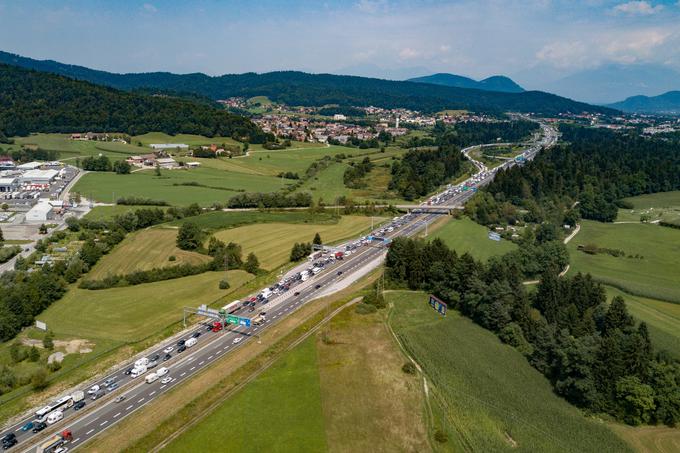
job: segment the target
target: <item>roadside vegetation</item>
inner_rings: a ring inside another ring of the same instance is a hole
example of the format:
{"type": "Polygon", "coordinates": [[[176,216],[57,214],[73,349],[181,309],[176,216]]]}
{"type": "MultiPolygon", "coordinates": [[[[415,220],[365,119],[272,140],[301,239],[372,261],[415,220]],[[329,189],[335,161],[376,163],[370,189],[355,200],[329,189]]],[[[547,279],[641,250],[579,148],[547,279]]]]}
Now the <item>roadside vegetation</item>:
{"type": "Polygon", "coordinates": [[[459,254],[470,253],[475,259],[486,260],[493,256],[498,256],[514,250],[518,249],[517,245],[510,241],[503,239],[499,241],[490,240],[488,237],[488,228],[474,222],[467,217],[456,218],[452,219],[430,236],[432,239],[439,238],[443,240],[446,245],[459,254]]]}

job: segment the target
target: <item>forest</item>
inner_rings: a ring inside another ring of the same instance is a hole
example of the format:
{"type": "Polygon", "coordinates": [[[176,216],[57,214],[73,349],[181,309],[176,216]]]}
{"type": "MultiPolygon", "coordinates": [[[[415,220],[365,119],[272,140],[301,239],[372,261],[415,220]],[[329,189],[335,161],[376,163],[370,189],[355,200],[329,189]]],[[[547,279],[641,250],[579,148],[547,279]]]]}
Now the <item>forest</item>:
{"type": "Polygon", "coordinates": [[[499,138],[501,142],[519,142],[528,139],[530,134],[538,130],[539,126],[537,122],[522,120],[517,121],[481,122],[466,122],[458,123],[453,126],[447,126],[440,122],[437,123],[433,129],[432,134],[437,145],[444,145],[451,144],[456,145],[462,148],[473,145],[491,143],[495,143],[499,138]]]}
{"type": "Polygon", "coordinates": [[[6,136],[25,136],[32,132],[61,133],[89,131],[98,132],[108,132],[113,131],[136,135],[154,131],[170,134],[185,133],[209,136],[228,136],[240,141],[263,143],[273,138],[270,134],[266,134],[248,119],[203,104],[176,98],[126,92],[99,86],[65,77],[0,64],[0,131],[6,136]]]}
{"type": "Polygon", "coordinates": [[[527,276],[521,264],[509,255],[493,258],[487,263],[477,262],[468,254],[459,256],[438,239],[428,243],[421,240],[398,238],[393,241],[386,258],[386,277],[392,286],[429,291],[480,325],[496,333],[502,341],[514,347],[527,358],[530,364],[549,379],[557,393],[573,404],[593,413],[606,413],[631,425],[663,423],[673,427],[680,419],[680,365],[663,352],[653,349],[646,323],[636,323],[627,310],[624,300],[617,296],[607,305],[604,288],[588,275],[578,274],[571,278],[558,278],[559,266],[543,262],[541,279],[536,292],[529,295],[522,282],[527,276]]]}
{"type": "Polygon", "coordinates": [[[466,159],[455,145],[448,145],[428,150],[409,150],[402,159],[394,162],[391,171],[391,178],[388,188],[396,191],[407,200],[412,200],[428,194],[452,178],[459,176],[464,170],[466,159]]]}
{"type": "Polygon", "coordinates": [[[622,198],[648,193],[662,192],[680,189],[680,146],[675,142],[659,139],[642,137],[634,131],[627,133],[569,125],[561,125],[560,130],[565,143],[550,150],[539,153],[534,160],[525,165],[499,171],[492,183],[466,207],[469,214],[481,224],[512,223],[520,217],[527,221],[539,223],[547,219],[557,224],[573,224],[578,217],[607,222],[613,221],[616,217],[622,198]],[[526,212],[519,215],[518,207],[526,212]]]}

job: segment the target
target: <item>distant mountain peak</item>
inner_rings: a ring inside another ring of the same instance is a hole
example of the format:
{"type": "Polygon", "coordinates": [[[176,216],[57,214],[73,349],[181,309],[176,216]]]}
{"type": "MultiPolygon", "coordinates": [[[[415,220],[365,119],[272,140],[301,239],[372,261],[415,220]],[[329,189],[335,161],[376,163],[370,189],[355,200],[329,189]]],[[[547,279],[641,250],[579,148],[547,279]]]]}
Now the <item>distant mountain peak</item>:
{"type": "Polygon", "coordinates": [[[613,108],[624,111],[640,113],[649,113],[680,114],[680,91],[670,91],[657,96],[646,96],[642,95],[632,96],[624,100],[610,105],[613,108]]]}
{"type": "Polygon", "coordinates": [[[518,93],[525,91],[523,88],[508,77],[500,75],[496,75],[477,81],[469,77],[447,73],[437,73],[432,75],[408,79],[409,82],[425,83],[462,88],[469,88],[490,91],[518,93]]]}

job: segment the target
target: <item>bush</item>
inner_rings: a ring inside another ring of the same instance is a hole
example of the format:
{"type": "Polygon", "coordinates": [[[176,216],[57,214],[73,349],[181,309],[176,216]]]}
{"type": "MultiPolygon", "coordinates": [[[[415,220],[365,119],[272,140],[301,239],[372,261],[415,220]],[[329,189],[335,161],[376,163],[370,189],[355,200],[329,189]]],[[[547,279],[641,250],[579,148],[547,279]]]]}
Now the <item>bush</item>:
{"type": "Polygon", "coordinates": [[[121,205],[138,205],[161,206],[169,206],[169,202],[162,200],[154,200],[149,198],[141,197],[135,197],[132,196],[128,197],[123,197],[116,200],[116,204],[121,205]]]}
{"type": "Polygon", "coordinates": [[[172,255],[170,256],[169,256],[168,260],[172,262],[176,261],[176,256],[172,255]]]}
{"type": "Polygon", "coordinates": [[[28,360],[31,362],[37,362],[40,358],[40,353],[36,347],[32,346],[29,350],[28,356],[28,360]]]}
{"type": "Polygon", "coordinates": [[[410,362],[410,361],[405,363],[402,367],[402,371],[407,374],[411,375],[415,375],[417,371],[417,369],[413,362],[410,362]]]}
{"type": "Polygon", "coordinates": [[[368,305],[364,303],[360,303],[356,305],[355,311],[356,313],[361,315],[370,314],[377,312],[377,308],[376,307],[372,305],[368,305]]]}
{"type": "Polygon", "coordinates": [[[219,283],[219,289],[224,290],[229,289],[230,287],[230,285],[226,279],[222,279],[219,283]]]}
{"type": "Polygon", "coordinates": [[[434,436],[435,440],[439,443],[446,443],[448,440],[448,435],[443,431],[439,429],[435,432],[434,436]]]}
{"type": "Polygon", "coordinates": [[[41,390],[46,388],[49,384],[47,379],[48,375],[46,368],[39,368],[31,377],[31,384],[35,390],[41,390]]]}

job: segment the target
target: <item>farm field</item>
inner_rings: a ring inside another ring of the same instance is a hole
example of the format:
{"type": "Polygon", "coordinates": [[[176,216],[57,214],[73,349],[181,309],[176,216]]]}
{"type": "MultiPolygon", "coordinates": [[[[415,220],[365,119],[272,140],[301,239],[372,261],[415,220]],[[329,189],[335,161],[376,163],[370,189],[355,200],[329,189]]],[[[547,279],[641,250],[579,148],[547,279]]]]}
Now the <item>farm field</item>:
{"type": "Polygon", "coordinates": [[[140,270],[148,270],[153,268],[168,267],[183,264],[190,264],[195,265],[205,263],[211,260],[211,257],[198,253],[179,249],[176,245],[177,229],[159,228],[152,228],[136,232],[129,235],[108,254],[103,256],[87,276],[87,279],[102,279],[110,275],[126,274],[140,270]],[[176,256],[176,261],[169,261],[169,256],[176,256]]]}
{"type": "Polygon", "coordinates": [[[329,212],[319,213],[315,212],[311,213],[307,210],[271,211],[262,211],[250,210],[248,211],[211,211],[200,215],[173,221],[166,224],[168,226],[179,226],[186,221],[190,221],[197,224],[200,228],[213,231],[257,223],[266,223],[279,222],[295,224],[321,224],[328,225],[337,224],[341,217],[329,212]]]}
{"type": "Polygon", "coordinates": [[[513,242],[502,239],[501,241],[495,241],[488,239],[488,228],[478,224],[467,217],[462,217],[458,219],[452,219],[430,236],[430,239],[439,238],[443,240],[446,244],[460,255],[464,253],[469,253],[475,258],[481,260],[486,260],[493,256],[502,255],[518,248],[513,242]]]}
{"type": "MultiPolygon", "coordinates": [[[[109,206],[95,206],[83,217],[89,220],[107,220],[112,218],[115,216],[139,209],[148,208],[157,208],[154,206],[146,206],[124,205],[113,205],[109,206]]],[[[159,208],[163,209],[165,208],[161,207],[159,208]]]]}
{"type": "Polygon", "coordinates": [[[172,205],[182,206],[197,203],[203,206],[208,206],[216,202],[223,203],[240,191],[257,192],[272,192],[283,188],[280,178],[232,172],[227,172],[209,168],[199,168],[190,170],[162,170],[162,176],[156,177],[153,170],[141,171],[122,176],[111,172],[92,172],[84,175],[74,186],[73,191],[81,193],[86,199],[91,197],[96,201],[110,203],[121,197],[135,196],[167,201],[172,205]],[[199,186],[180,185],[197,182],[199,186]]]}
{"type": "Polygon", "coordinates": [[[632,223],[628,224],[607,224],[584,220],[581,224],[581,232],[567,245],[571,258],[570,274],[577,272],[590,273],[599,281],[619,288],[631,294],[674,302],[680,302],[680,285],[678,285],[678,269],[680,265],[680,230],[649,224],[632,223]],[[615,257],[605,253],[599,253],[595,255],[587,254],[577,249],[578,245],[595,244],[597,247],[623,251],[625,256],[615,257]],[[643,258],[628,257],[638,255],[643,258]]]}
{"type": "Polygon", "coordinates": [[[126,144],[115,142],[79,141],[70,139],[70,134],[33,134],[27,137],[15,137],[15,144],[20,145],[33,144],[47,150],[54,150],[60,152],[59,159],[74,164],[77,157],[81,158],[91,156],[95,156],[102,154],[113,160],[121,160],[131,155],[140,153],[141,148],[126,144]]]}
{"type": "Polygon", "coordinates": [[[196,306],[204,303],[209,304],[234,291],[254,277],[242,270],[228,271],[227,278],[232,288],[225,290],[218,290],[218,282],[225,277],[225,272],[209,272],[193,276],[133,286],[100,290],[84,290],[72,285],[64,297],[49,307],[38,319],[47,323],[55,333],[90,339],[102,338],[124,342],[137,341],[169,325],[182,319],[182,307],[187,305],[196,306]]]}
{"type": "MultiPolygon", "coordinates": [[[[260,266],[265,269],[272,270],[288,262],[291,249],[295,242],[311,242],[314,236],[318,232],[325,243],[332,243],[344,239],[352,238],[371,227],[371,218],[362,216],[344,216],[335,224],[296,224],[278,223],[258,224],[240,227],[217,232],[213,236],[225,242],[234,242],[241,245],[244,257],[251,252],[256,254],[260,262],[260,266]]],[[[376,224],[383,219],[374,219],[376,224]]]]}
{"type": "Polygon", "coordinates": [[[651,221],[658,220],[662,220],[676,223],[680,223],[680,191],[673,191],[669,192],[663,192],[652,194],[647,194],[623,199],[633,204],[633,209],[619,209],[617,221],[628,221],[639,222],[641,214],[648,214],[651,221]]]}
{"type": "Polygon", "coordinates": [[[495,335],[452,310],[444,318],[429,307],[425,293],[419,292],[400,291],[386,294],[388,301],[394,305],[390,323],[403,344],[423,368],[431,383],[430,392],[435,410],[435,424],[448,434],[449,441],[436,449],[443,451],[597,452],[623,452],[632,450],[604,424],[587,418],[577,409],[554,394],[549,381],[529,365],[525,358],[512,347],[502,344],[495,335]]]}
{"type": "MultiPolygon", "coordinates": [[[[145,134],[132,137],[132,144],[139,142],[146,147],[153,143],[180,143],[193,146],[216,144],[236,145],[242,147],[243,143],[237,141],[230,137],[219,136],[213,137],[207,137],[199,135],[189,134],[183,134],[171,135],[160,132],[152,132],[145,134]]],[[[318,147],[319,143],[291,142],[292,148],[307,147],[318,147]]],[[[263,150],[262,145],[249,144],[249,151],[258,150],[263,150]]]]}
{"type": "Polygon", "coordinates": [[[609,301],[615,296],[622,296],[626,302],[629,311],[637,320],[647,322],[654,347],[658,350],[665,350],[680,361],[680,304],[651,299],[638,296],[634,296],[607,285],[607,297],[609,301]]]}
{"type": "Polygon", "coordinates": [[[420,379],[401,372],[404,358],[385,326],[383,312],[360,316],[350,307],[334,317],[328,326],[291,350],[269,369],[172,443],[167,452],[193,451],[205,444],[205,439],[220,435],[226,424],[241,434],[223,445],[222,451],[246,452],[253,451],[296,452],[300,451],[361,452],[429,451],[423,394],[420,379]],[[263,413],[271,423],[261,423],[263,413]]]}

